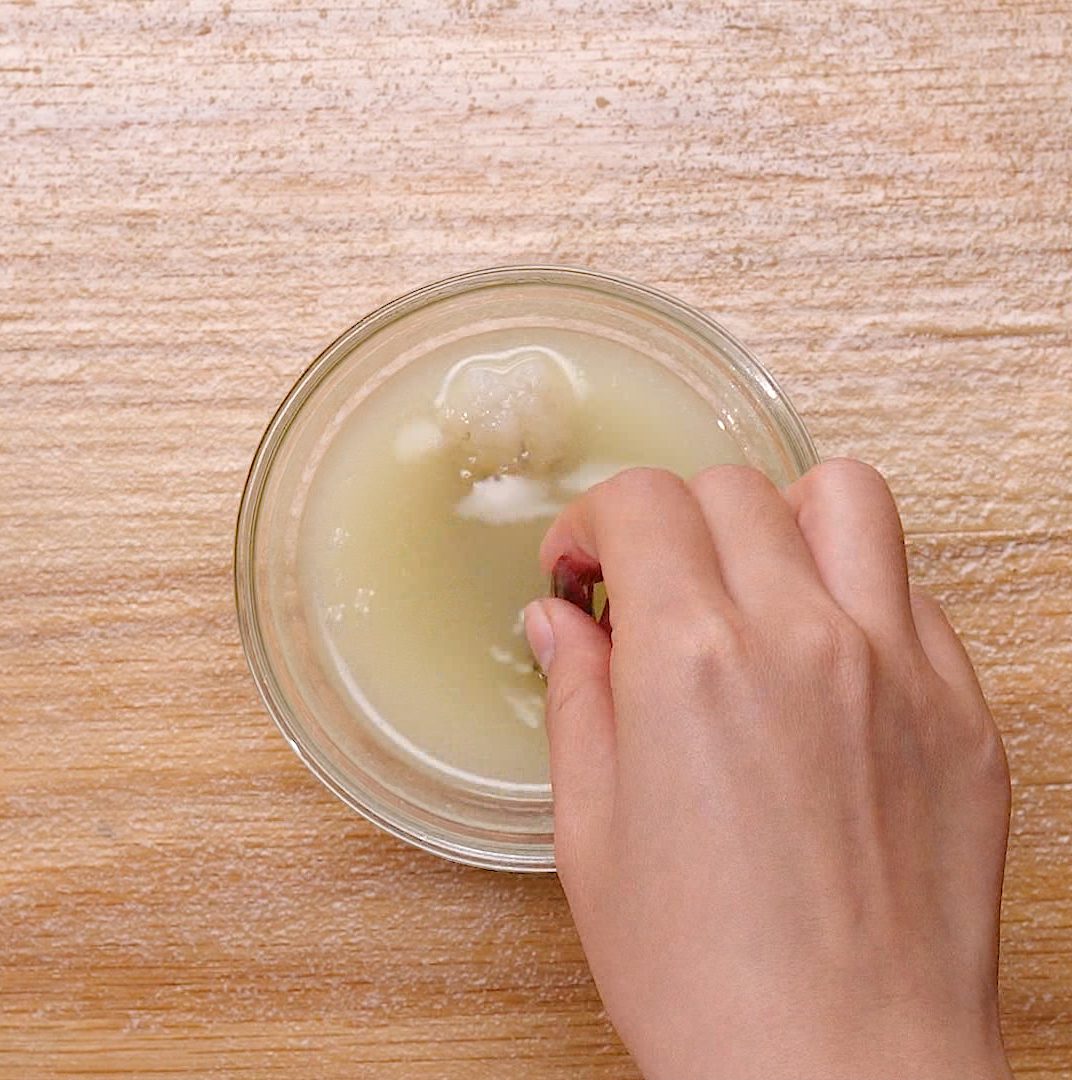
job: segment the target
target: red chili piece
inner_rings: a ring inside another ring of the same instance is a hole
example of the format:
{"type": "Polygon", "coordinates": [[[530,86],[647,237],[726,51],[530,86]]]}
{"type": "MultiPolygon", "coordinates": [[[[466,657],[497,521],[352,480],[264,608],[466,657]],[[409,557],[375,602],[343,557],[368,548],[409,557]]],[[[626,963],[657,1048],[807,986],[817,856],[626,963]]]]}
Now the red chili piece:
{"type": "MultiPolygon", "coordinates": [[[[603,581],[600,567],[588,567],[579,565],[568,556],[563,554],[553,566],[551,590],[554,597],[566,600],[594,618],[594,588],[596,584],[603,581]]],[[[609,620],[609,614],[605,613],[605,618],[609,620]]]]}

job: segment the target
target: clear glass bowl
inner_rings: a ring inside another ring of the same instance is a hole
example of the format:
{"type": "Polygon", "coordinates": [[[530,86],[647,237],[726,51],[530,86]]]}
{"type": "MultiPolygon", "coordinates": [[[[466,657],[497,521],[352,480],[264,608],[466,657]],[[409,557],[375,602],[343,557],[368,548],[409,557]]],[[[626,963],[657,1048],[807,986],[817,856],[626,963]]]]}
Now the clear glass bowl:
{"type": "Polygon", "coordinates": [[[299,592],[299,525],[316,466],[342,424],[369,391],[428,347],[496,329],[557,326],[600,336],[647,354],[688,382],[711,403],[712,418],[733,435],[746,459],[783,485],[818,461],[812,441],[784,393],[754,357],[724,329],[696,309],[655,290],[608,275],[567,268],[524,266],[488,269],[457,276],[411,292],[367,316],[332,343],[299,378],[269,424],[254,457],[241,500],[235,540],[235,586],[239,626],[248,664],[264,703],[295,752],[332,792],[384,830],[425,850],[470,865],[519,871],[554,870],[551,793],[546,785],[510,791],[463,784],[435,774],[377,738],[355,703],[344,697],[324,669],[299,592]]]}

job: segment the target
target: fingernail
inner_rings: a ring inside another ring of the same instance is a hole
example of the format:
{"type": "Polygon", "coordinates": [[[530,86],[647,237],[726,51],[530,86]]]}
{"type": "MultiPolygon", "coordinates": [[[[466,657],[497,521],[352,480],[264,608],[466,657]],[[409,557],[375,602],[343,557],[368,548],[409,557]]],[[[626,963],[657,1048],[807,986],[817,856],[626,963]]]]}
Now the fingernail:
{"type": "Polygon", "coordinates": [[[545,674],[549,671],[554,655],[554,635],[552,626],[541,601],[533,601],[525,608],[524,617],[525,633],[531,649],[540,667],[545,674]]]}

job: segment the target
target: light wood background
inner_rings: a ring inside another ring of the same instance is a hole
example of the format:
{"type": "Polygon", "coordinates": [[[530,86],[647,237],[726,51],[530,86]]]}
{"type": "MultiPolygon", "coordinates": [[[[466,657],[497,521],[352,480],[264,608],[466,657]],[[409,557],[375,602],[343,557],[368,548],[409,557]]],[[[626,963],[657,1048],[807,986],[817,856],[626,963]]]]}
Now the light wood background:
{"type": "Polygon", "coordinates": [[[940,593],[971,647],[1008,745],[1016,793],[1004,921],[1003,995],[1009,1048],[1023,1080],[1072,1077],[1072,111],[1072,6],[1065,0],[693,2],[542,0],[90,3],[0,0],[0,1074],[6,1080],[69,1076],[624,1080],[636,1074],[603,1018],[557,883],[454,868],[382,837],[323,792],[288,750],[259,705],[244,667],[231,606],[231,534],[244,473],[264,423],[297,374],[325,344],[374,305],[438,276],[493,263],[546,260],[614,270],[672,291],[716,314],[782,378],[826,454],[854,453],[880,465],[903,503],[917,577],[940,593]]]}

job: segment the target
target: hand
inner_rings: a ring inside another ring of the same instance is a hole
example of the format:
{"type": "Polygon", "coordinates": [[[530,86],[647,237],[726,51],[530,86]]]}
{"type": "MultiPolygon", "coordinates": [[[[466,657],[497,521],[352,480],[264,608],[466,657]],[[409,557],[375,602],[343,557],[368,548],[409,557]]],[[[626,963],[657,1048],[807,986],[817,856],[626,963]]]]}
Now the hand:
{"type": "Polygon", "coordinates": [[[529,641],[546,671],[557,865],[605,1009],[648,1080],[978,1080],[1010,1077],[1001,1043],[996,990],[998,919],[1009,811],[1009,780],[1003,748],[967,656],[936,602],[909,588],[901,524],[891,494],[875,470],[848,460],[816,467],[783,494],[754,469],[725,466],[705,471],[689,484],[657,470],[631,470],[588,491],[553,524],[540,551],[545,569],[565,555],[583,569],[601,568],[612,610],[613,635],[564,600],[539,600],[525,612],[529,641]]]}

